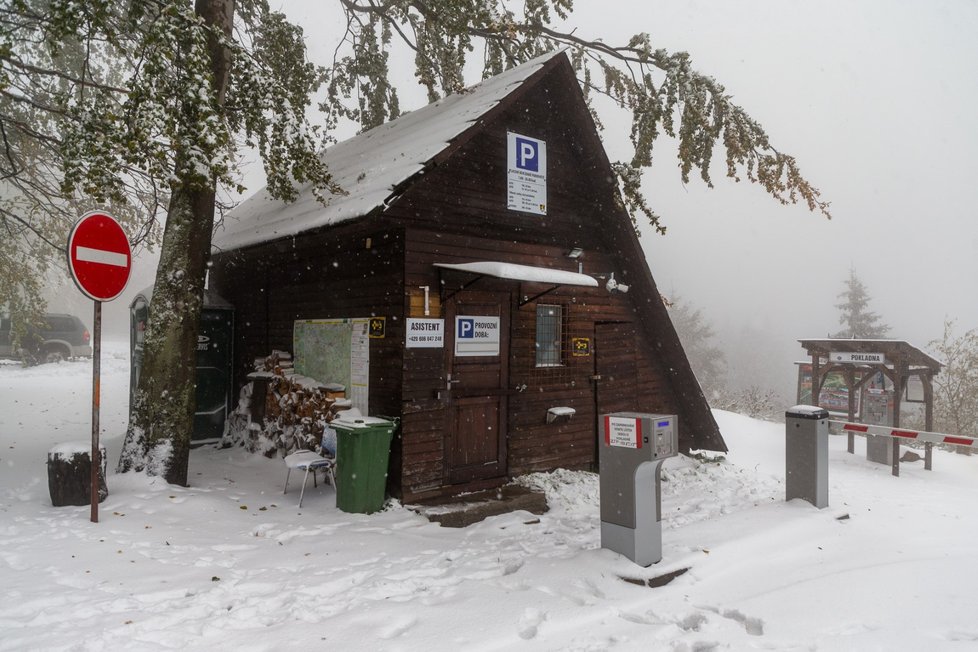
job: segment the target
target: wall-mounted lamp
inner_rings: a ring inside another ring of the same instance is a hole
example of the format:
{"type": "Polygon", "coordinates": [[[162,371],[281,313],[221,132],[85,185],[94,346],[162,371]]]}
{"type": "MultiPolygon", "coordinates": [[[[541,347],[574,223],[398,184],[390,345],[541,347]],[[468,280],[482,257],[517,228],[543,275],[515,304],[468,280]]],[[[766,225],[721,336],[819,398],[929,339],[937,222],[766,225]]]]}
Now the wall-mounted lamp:
{"type": "Polygon", "coordinates": [[[582,259],[584,256],[584,250],[579,247],[574,247],[564,255],[572,260],[576,260],[578,264],[578,273],[583,273],[583,263],[582,259]]]}

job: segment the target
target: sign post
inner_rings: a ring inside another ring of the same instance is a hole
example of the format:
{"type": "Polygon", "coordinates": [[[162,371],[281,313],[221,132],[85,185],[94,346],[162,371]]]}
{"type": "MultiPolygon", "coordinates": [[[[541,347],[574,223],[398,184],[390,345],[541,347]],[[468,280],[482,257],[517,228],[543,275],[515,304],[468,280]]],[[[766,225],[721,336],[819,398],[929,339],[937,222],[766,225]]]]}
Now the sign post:
{"type": "Polygon", "coordinates": [[[68,267],[73,279],[80,291],[94,301],[93,346],[92,440],[91,463],[91,522],[98,523],[98,474],[101,468],[99,436],[101,325],[101,302],[116,299],[127,286],[131,270],[131,248],[125,232],[115,219],[107,214],[95,211],[84,215],[75,225],[69,235],[67,247],[68,267]]]}

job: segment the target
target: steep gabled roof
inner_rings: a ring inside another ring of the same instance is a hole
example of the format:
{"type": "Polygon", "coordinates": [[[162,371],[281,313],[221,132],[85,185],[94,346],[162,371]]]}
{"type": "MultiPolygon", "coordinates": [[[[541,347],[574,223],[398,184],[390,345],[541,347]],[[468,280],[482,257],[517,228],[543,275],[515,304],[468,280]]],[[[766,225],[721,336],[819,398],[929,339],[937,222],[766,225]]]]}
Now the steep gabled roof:
{"type": "Polygon", "coordinates": [[[536,72],[562,52],[556,51],[538,57],[469,88],[328,148],[322,155],[334,179],[348,194],[332,196],[327,207],[315,198],[308,185],[300,189],[298,198],[293,204],[272,199],[265,188],[252,196],[228,215],[214,233],[213,244],[215,250],[232,250],[277,239],[362,216],[385,204],[405,181],[424,169],[426,164],[447,148],[459,136],[520,87],[536,72]]]}

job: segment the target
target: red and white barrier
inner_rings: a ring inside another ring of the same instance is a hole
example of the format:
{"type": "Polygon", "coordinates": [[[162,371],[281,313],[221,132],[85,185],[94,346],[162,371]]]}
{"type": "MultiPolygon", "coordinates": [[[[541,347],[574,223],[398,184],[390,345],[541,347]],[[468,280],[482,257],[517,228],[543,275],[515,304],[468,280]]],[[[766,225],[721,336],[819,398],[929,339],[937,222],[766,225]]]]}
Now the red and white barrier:
{"type": "Polygon", "coordinates": [[[915,440],[927,443],[950,444],[978,449],[978,442],[977,438],[949,435],[924,431],[918,431],[881,426],[829,420],[829,431],[833,434],[844,434],[855,433],[886,436],[895,438],[915,440]]]}

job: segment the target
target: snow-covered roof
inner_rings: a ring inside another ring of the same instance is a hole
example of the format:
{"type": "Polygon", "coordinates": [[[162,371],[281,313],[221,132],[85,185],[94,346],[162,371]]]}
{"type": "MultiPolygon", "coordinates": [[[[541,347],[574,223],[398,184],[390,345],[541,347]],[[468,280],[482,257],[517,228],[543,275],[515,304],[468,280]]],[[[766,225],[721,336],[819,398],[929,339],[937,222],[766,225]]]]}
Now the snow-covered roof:
{"type": "Polygon", "coordinates": [[[456,264],[440,263],[434,263],[436,267],[461,271],[504,279],[531,282],[591,287],[598,287],[598,281],[592,277],[582,274],[563,270],[492,261],[477,262],[456,264]]]}
{"type": "Polygon", "coordinates": [[[396,187],[418,172],[458,136],[518,87],[547,62],[562,51],[558,50],[536,58],[471,87],[458,94],[452,95],[328,148],[322,155],[334,180],[348,194],[331,196],[328,207],[316,200],[309,184],[300,189],[298,198],[293,204],[272,199],[266,189],[259,191],[226,216],[214,233],[213,246],[216,251],[235,249],[292,235],[365,215],[388,200],[396,187]]]}
{"type": "Polygon", "coordinates": [[[812,350],[831,351],[876,352],[881,352],[889,356],[898,354],[912,364],[918,364],[930,367],[935,367],[939,370],[943,363],[932,355],[904,340],[882,338],[878,339],[838,338],[811,338],[798,340],[802,347],[812,350]]]}

